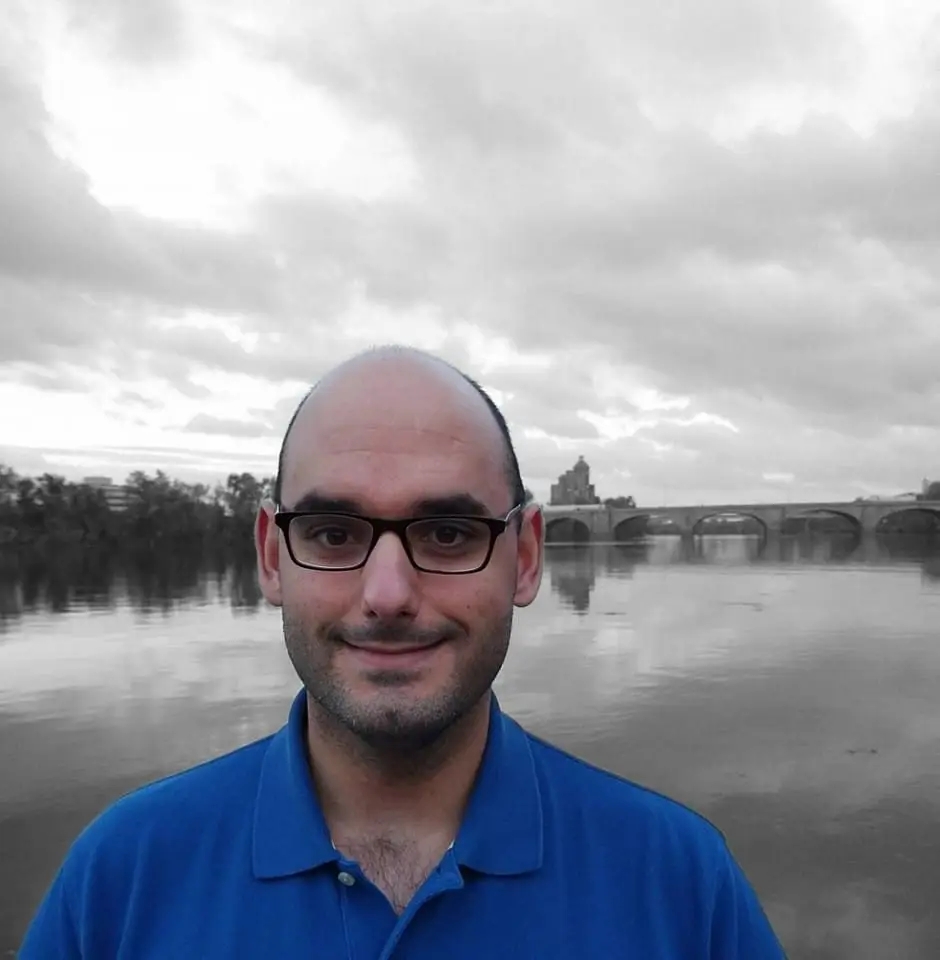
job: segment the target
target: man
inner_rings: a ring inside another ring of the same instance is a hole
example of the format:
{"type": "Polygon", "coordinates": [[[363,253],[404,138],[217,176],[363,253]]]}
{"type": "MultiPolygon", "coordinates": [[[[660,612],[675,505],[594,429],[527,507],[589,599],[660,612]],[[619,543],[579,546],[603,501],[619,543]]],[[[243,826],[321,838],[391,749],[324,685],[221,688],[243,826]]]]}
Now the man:
{"type": "Polygon", "coordinates": [[[66,859],[24,941],[22,958],[353,958],[357,960],[605,957],[650,960],[778,960],[784,955],[751,888],[715,827],[681,805],[572,758],[527,734],[501,710],[491,690],[509,645],[513,607],[531,604],[541,583],[544,528],[539,507],[527,503],[505,421],[476,384],[434,356],[387,347],[352,359],[322,380],[297,411],[282,448],[274,504],[262,504],[255,527],[259,575],[265,598],[281,609],[287,650],[304,687],[277,735],[124,797],[82,833],[66,859]]]}

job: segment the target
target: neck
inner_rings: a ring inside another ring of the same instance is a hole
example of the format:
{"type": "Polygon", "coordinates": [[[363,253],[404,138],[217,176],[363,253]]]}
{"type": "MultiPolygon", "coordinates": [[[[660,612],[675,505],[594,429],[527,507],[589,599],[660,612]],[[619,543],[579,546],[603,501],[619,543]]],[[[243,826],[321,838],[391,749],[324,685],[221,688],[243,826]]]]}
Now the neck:
{"type": "Polygon", "coordinates": [[[423,832],[456,834],[484,752],[489,726],[490,695],[489,691],[473,708],[432,743],[418,750],[400,751],[375,749],[335,722],[308,696],[307,739],[313,777],[327,825],[334,834],[383,827],[399,830],[414,828],[423,832]]]}

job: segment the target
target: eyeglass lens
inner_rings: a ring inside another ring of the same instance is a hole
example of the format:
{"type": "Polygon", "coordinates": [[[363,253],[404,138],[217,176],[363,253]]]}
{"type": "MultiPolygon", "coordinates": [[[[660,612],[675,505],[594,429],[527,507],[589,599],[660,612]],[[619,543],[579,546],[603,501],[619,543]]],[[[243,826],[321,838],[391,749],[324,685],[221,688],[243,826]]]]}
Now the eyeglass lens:
{"type": "MultiPolygon", "coordinates": [[[[407,543],[416,564],[424,570],[451,573],[474,570],[484,562],[490,547],[492,532],[486,523],[470,518],[430,518],[412,522],[406,529],[407,543]]],[[[365,558],[373,537],[371,522],[363,519],[338,515],[319,514],[294,517],[290,524],[290,542],[297,562],[326,569],[340,569],[359,566],[365,558]]]]}

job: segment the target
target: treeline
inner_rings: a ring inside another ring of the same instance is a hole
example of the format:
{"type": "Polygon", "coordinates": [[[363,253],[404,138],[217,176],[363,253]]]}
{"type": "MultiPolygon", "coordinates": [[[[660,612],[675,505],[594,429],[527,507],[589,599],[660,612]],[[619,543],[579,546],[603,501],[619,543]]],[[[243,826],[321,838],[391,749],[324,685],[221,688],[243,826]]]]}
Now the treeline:
{"type": "Polygon", "coordinates": [[[631,496],[616,496],[618,497],[607,498],[603,500],[603,504],[610,508],[627,508],[632,509],[636,507],[635,499],[631,496]]]}
{"type": "Polygon", "coordinates": [[[35,478],[21,476],[8,467],[0,466],[0,543],[16,544],[132,542],[138,544],[184,543],[240,546],[250,541],[257,508],[262,498],[271,494],[273,478],[259,479],[248,473],[230,474],[224,485],[191,484],[169,478],[160,470],[153,476],[137,470],[126,479],[121,506],[111,505],[104,490],[86,483],[76,483],[50,473],[35,478]]]}

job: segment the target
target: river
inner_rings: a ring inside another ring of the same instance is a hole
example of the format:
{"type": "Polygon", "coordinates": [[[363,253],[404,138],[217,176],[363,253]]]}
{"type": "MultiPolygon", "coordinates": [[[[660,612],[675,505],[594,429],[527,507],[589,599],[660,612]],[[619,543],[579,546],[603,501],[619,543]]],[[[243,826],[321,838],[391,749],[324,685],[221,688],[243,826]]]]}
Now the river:
{"type": "MultiPolygon", "coordinates": [[[[667,537],[644,546],[548,547],[542,593],[530,608],[517,612],[511,651],[496,687],[502,706],[531,730],[580,756],[683,801],[721,827],[754,885],[792,960],[936,960],[940,948],[940,550],[916,544],[773,541],[764,547],[750,538],[706,538],[691,546],[667,537]]],[[[139,784],[271,733],[282,724],[298,683],[283,648],[278,612],[262,603],[249,559],[205,562],[182,556],[140,565],[84,561],[70,567],[41,560],[0,563],[0,957],[12,955],[46,885],[74,836],[106,803],[139,784]]]]}

